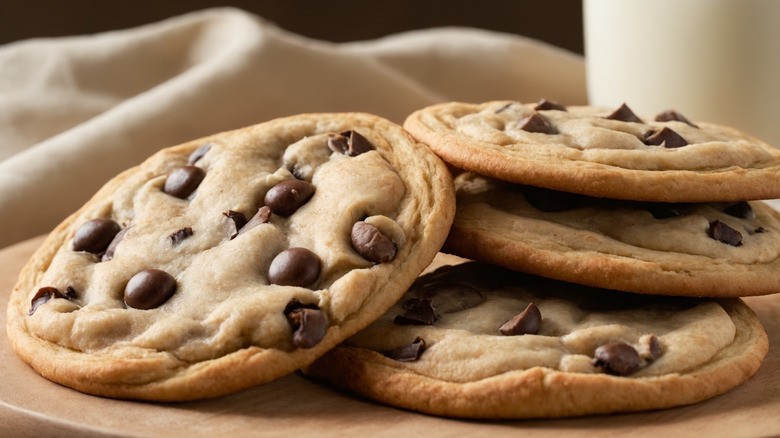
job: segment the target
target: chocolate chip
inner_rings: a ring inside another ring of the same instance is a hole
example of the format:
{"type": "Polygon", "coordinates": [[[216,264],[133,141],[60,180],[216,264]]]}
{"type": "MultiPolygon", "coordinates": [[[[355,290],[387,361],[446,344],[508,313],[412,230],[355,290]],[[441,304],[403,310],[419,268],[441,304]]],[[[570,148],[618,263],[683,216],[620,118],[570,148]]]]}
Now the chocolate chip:
{"type": "Polygon", "coordinates": [[[548,120],[543,116],[536,112],[535,111],[532,115],[523,119],[518,122],[518,127],[525,131],[535,133],[554,134],[555,130],[548,120]]]}
{"type": "Polygon", "coordinates": [[[212,145],[211,143],[204,143],[189,156],[188,163],[191,165],[195,164],[198,161],[211,149],[212,145]]]}
{"type": "Polygon", "coordinates": [[[76,298],[77,294],[76,290],[71,286],[67,286],[65,293],[67,299],[72,299],[76,298]]]}
{"type": "Polygon", "coordinates": [[[125,304],[130,307],[138,309],[146,310],[158,307],[167,301],[174,293],[176,289],[176,281],[171,275],[164,271],[157,269],[146,269],[135,274],[128,282],[125,288],[124,295],[125,304]]]}
{"type": "Polygon", "coordinates": [[[479,290],[466,284],[450,283],[444,283],[426,290],[422,297],[430,300],[432,306],[435,310],[437,315],[459,312],[465,310],[475,307],[483,303],[486,299],[485,295],[479,290]]]}
{"type": "Polygon", "coordinates": [[[755,218],[755,214],[752,208],[749,203],[745,201],[741,201],[731,205],[724,209],[724,213],[728,214],[734,217],[745,219],[752,222],[755,218]]]}
{"type": "Polygon", "coordinates": [[[112,260],[115,256],[116,249],[118,245],[123,239],[131,227],[132,226],[128,226],[119,231],[112,240],[108,247],[101,257],[101,262],[112,260]]]}
{"type": "Polygon", "coordinates": [[[241,228],[245,226],[247,222],[245,215],[243,213],[231,210],[227,210],[229,211],[223,212],[223,215],[230,219],[231,226],[230,237],[231,240],[240,234],[241,228]]]}
{"type": "Polygon", "coordinates": [[[353,129],[336,134],[329,134],[328,146],[333,152],[340,153],[353,157],[374,149],[372,144],[364,137],[355,131],[353,129]]]}
{"type": "Polygon", "coordinates": [[[28,316],[32,316],[37,309],[39,307],[47,302],[51,299],[57,297],[58,295],[62,295],[60,291],[53,287],[44,287],[39,289],[37,293],[34,296],[31,301],[31,306],[28,312],[28,316]]]}
{"type": "Polygon", "coordinates": [[[397,250],[396,246],[393,241],[374,226],[363,221],[358,221],[353,225],[351,233],[351,240],[353,248],[363,257],[367,260],[373,263],[382,263],[392,261],[395,257],[397,250]]]}
{"type": "Polygon", "coordinates": [[[638,353],[640,357],[648,362],[652,362],[656,360],[661,356],[662,352],[659,340],[655,335],[650,334],[641,338],[640,341],[641,344],[638,353]]]}
{"type": "Polygon", "coordinates": [[[315,188],[310,182],[294,179],[284,181],[277,184],[266,193],[264,202],[271,210],[275,214],[286,217],[292,214],[299,208],[308,201],[310,197],[314,194],[315,188]]]}
{"type": "Polygon", "coordinates": [[[71,299],[76,297],[76,291],[69,285],[65,293],[61,293],[56,287],[44,287],[40,288],[31,300],[31,307],[28,312],[28,316],[32,316],[37,309],[42,305],[54,298],[71,299]]]}
{"type": "Polygon", "coordinates": [[[594,357],[594,364],[603,368],[609,374],[620,376],[626,376],[632,374],[639,368],[640,362],[640,357],[636,350],[631,346],[622,342],[612,342],[600,346],[595,350],[594,357]]]}
{"type": "Polygon", "coordinates": [[[609,115],[605,117],[606,119],[613,120],[628,122],[643,123],[641,119],[637,116],[634,113],[624,102],[621,106],[609,115]]]}
{"type": "Polygon", "coordinates": [[[529,303],[525,310],[514,317],[502,325],[499,329],[499,331],[502,335],[509,336],[529,334],[537,334],[540,328],[542,317],[540,311],[536,305],[532,303],[529,303]]]}
{"type": "Polygon", "coordinates": [[[511,102],[506,104],[500,108],[494,111],[496,112],[493,113],[498,114],[504,112],[504,111],[509,108],[514,104],[512,103],[511,102]]]}
{"type": "Polygon", "coordinates": [[[753,230],[753,234],[757,234],[764,233],[767,231],[766,229],[762,227],[759,227],[753,230]]]}
{"type": "Polygon", "coordinates": [[[708,235],[712,238],[721,242],[726,243],[732,246],[741,246],[742,242],[742,235],[737,230],[718,220],[714,220],[709,224],[708,235]]]}
{"type": "Polygon", "coordinates": [[[324,337],[327,331],[328,325],[327,315],[314,305],[303,305],[297,299],[293,299],[286,307],[284,313],[293,331],[293,335],[292,340],[294,345],[299,348],[311,348],[317,345],[324,337]]]}
{"type": "Polygon", "coordinates": [[[321,262],[319,257],[311,251],[305,248],[299,247],[295,247],[283,251],[274,258],[270,265],[268,275],[269,283],[274,284],[288,286],[304,286],[309,285],[316,281],[319,276],[321,268],[321,262]]]}
{"type": "Polygon", "coordinates": [[[185,227],[178,230],[169,236],[172,245],[176,245],[187,238],[193,235],[193,231],[191,227],[185,227]]]}
{"type": "Polygon", "coordinates": [[[261,224],[268,223],[272,214],[271,209],[267,206],[262,206],[254,216],[244,226],[239,229],[238,236],[261,224]]]}
{"type": "Polygon", "coordinates": [[[521,190],[524,197],[533,207],[543,212],[557,212],[569,210],[580,207],[583,203],[585,198],[579,195],[571,193],[558,191],[534,186],[523,186],[521,190]]]}
{"type": "Polygon", "coordinates": [[[163,191],[170,195],[184,200],[194,192],[205,177],[205,171],[199,167],[193,166],[185,166],[175,169],[169,174],[164,184],[163,191]]]}
{"type": "Polygon", "coordinates": [[[430,299],[408,299],[401,305],[406,311],[402,314],[397,315],[394,319],[394,323],[400,325],[432,325],[436,319],[435,310],[432,305],[430,299]]]}
{"type": "Polygon", "coordinates": [[[550,101],[543,98],[537,104],[534,110],[538,111],[543,110],[550,110],[567,111],[566,107],[556,102],[550,101]]]}
{"type": "Polygon", "coordinates": [[[382,352],[383,355],[391,359],[402,362],[412,362],[418,360],[426,346],[425,341],[419,336],[414,339],[414,341],[391,350],[387,350],[382,352]]]}
{"type": "Polygon", "coordinates": [[[652,214],[655,219],[665,219],[675,217],[680,217],[688,214],[691,208],[691,204],[663,203],[645,203],[645,209],[652,214]]]}
{"type": "Polygon", "coordinates": [[[659,145],[663,144],[665,148],[676,148],[688,145],[688,142],[680,135],[668,127],[664,127],[659,130],[649,130],[644,135],[644,143],[648,145],[659,145]]]}
{"type": "Polygon", "coordinates": [[[673,110],[668,110],[658,114],[655,118],[655,121],[663,122],[670,121],[679,121],[687,124],[695,128],[698,128],[698,126],[691,122],[681,114],[673,110]]]}
{"type": "Polygon", "coordinates": [[[107,218],[97,218],[84,223],[76,230],[73,241],[73,251],[85,251],[95,254],[99,254],[105,251],[121,228],[115,221],[107,218]]]}

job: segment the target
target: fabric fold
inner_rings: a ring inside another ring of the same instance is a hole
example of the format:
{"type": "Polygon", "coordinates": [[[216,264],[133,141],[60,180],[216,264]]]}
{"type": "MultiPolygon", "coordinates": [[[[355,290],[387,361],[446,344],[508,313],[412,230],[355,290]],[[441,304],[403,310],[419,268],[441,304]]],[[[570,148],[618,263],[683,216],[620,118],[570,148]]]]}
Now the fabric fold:
{"type": "Polygon", "coordinates": [[[544,97],[571,104],[586,104],[584,69],[582,57],[536,41],[513,35],[466,28],[445,28],[408,32],[365,42],[333,43],[310,39],[286,31],[257,16],[238,9],[220,8],[199,11],[140,27],[87,36],[28,40],[0,46],[0,247],[46,232],[85,202],[105,182],[123,170],[137,164],[157,150],[206,135],[266,121],[277,117],[308,112],[366,111],[400,123],[412,111],[434,103],[453,100],[472,101],[503,99],[534,101],[544,97]]]}

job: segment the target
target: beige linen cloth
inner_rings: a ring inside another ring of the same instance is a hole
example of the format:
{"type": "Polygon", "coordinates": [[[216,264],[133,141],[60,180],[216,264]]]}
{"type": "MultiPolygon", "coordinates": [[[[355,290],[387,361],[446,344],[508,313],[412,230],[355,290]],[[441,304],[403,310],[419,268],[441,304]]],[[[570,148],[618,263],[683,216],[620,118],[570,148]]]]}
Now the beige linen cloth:
{"type": "Polygon", "coordinates": [[[137,164],[157,150],[210,134],[262,122],[276,117],[308,112],[366,111],[400,123],[414,110],[438,102],[455,100],[477,102],[495,99],[513,99],[531,103],[543,97],[568,104],[586,104],[584,65],[581,57],[542,43],[517,36],[473,29],[445,28],[404,33],[370,41],[337,44],[306,38],[283,30],[257,16],[238,9],[206,9],[145,26],[88,36],[28,40],[0,46],[0,247],[47,232],[91,197],[104,183],[119,172],[137,164]]]}

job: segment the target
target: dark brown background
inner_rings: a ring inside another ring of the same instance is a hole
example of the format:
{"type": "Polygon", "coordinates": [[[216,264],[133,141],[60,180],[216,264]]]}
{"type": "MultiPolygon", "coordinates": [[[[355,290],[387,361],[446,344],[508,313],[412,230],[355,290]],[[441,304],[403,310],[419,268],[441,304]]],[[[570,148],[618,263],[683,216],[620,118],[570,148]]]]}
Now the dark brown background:
{"type": "Polygon", "coordinates": [[[337,42],[370,39],[401,31],[439,26],[468,26],[518,34],[545,41],[577,53],[583,53],[582,18],[581,0],[477,0],[471,1],[449,0],[340,0],[334,1],[286,0],[234,1],[193,0],[0,0],[0,44],[33,37],[50,37],[87,34],[130,27],[153,22],[190,11],[219,6],[232,6],[260,15],[285,29],[310,37],[337,42]]]}

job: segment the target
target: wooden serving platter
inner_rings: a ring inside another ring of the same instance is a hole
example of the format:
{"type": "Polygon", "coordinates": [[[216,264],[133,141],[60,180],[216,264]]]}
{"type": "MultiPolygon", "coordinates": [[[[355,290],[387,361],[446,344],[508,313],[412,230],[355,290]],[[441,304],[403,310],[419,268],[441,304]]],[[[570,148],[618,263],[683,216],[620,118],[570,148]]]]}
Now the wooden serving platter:
{"type": "Polygon", "coordinates": [[[112,436],[179,437],[264,436],[415,437],[515,436],[534,437],[565,436],[570,437],[595,436],[602,438],[617,436],[648,437],[668,436],[697,438],[714,436],[747,437],[780,435],[780,294],[744,299],[758,314],[769,336],[770,351],[756,375],[730,392],[694,405],[665,410],[639,413],[552,420],[510,421],[468,421],[434,417],[382,406],[311,381],[298,374],[292,374],[273,382],[220,398],[195,402],[162,404],[108,399],[87,395],[53,383],[41,377],[18,358],[10,347],[5,333],[7,301],[19,271],[44,239],[39,237],[0,250],[0,352],[0,437],[103,437],[112,436]]]}

